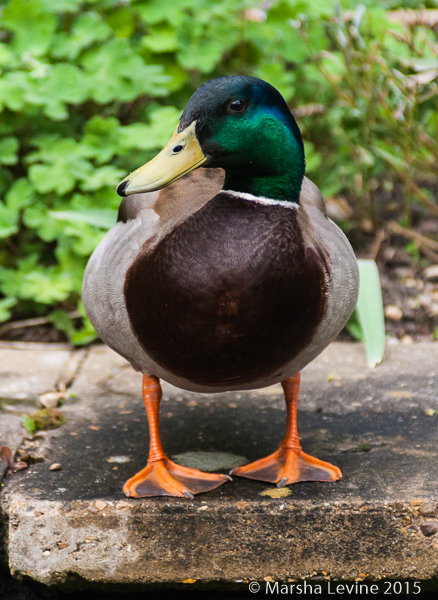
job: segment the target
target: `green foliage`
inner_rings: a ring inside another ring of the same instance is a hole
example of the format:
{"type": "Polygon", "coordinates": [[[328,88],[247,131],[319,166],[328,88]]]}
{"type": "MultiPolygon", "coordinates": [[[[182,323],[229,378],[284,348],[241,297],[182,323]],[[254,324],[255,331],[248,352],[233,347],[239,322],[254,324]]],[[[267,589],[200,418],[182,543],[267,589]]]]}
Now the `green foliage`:
{"type": "Polygon", "coordinates": [[[26,429],[27,434],[31,437],[37,432],[35,423],[32,418],[28,415],[24,415],[22,419],[22,424],[25,429],[26,429]]]}
{"type": "Polygon", "coordinates": [[[405,217],[409,224],[412,193],[429,209],[433,203],[423,190],[411,188],[414,176],[433,174],[438,157],[435,142],[438,136],[436,36],[431,28],[388,21],[384,8],[415,7],[420,3],[366,0],[366,10],[353,0],[342,0],[342,10],[350,10],[350,17],[342,16],[335,4],[311,0],[274,0],[269,6],[257,0],[145,0],[4,0],[0,26],[0,321],[47,314],[74,344],[88,343],[95,335],[87,319],[71,319],[70,313],[79,307],[82,273],[92,251],[114,220],[119,201],[113,187],[127,173],[152,157],[168,140],[190,95],[203,81],[218,76],[241,73],[262,77],[277,87],[296,112],[305,142],[308,174],[327,196],[341,193],[359,205],[362,219],[374,219],[373,196],[377,188],[388,189],[398,180],[411,191],[405,194],[405,217]]]}
{"type": "Polygon", "coordinates": [[[30,415],[23,415],[22,424],[25,428],[29,436],[33,436],[36,432],[45,430],[58,428],[62,425],[66,423],[66,418],[59,410],[46,408],[37,411],[30,415]]]}

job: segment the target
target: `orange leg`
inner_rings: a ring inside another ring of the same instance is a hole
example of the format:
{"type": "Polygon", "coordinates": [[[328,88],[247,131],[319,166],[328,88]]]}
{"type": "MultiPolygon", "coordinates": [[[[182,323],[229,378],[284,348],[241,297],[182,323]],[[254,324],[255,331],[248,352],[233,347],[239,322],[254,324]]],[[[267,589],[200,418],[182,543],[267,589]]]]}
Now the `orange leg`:
{"type": "Polygon", "coordinates": [[[162,392],[158,377],[143,375],[143,397],[149,422],[150,440],[149,458],[146,467],[140,471],[126,482],[123,488],[125,495],[129,497],[170,496],[193,498],[195,494],[209,491],[232,479],[227,475],[204,473],[199,470],[183,467],[169,460],[164,453],[159,434],[158,418],[159,408],[162,392]]]}
{"type": "Polygon", "coordinates": [[[342,477],[340,469],[328,463],[303,453],[300,445],[297,428],[297,405],[300,383],[300,372],[295,375],[285,380],[282,384],[284,390],[287,410],[287,423],[285,435],[277,451],[266,457],[244,466],[233,469],[229,474],[274,483],[279,487],[302,481],[335,481],[342,477]]]}

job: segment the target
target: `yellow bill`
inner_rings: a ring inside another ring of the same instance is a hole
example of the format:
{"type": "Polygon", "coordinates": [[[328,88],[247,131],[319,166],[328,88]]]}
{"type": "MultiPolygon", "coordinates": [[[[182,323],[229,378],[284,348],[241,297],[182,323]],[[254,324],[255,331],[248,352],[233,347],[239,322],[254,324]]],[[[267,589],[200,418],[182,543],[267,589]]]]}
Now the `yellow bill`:
{"type": "Polygon", "coordinates": [[[117,193],[121,196],[126,196],[138,193],[155,191],[168,186],[176,180],[206,162],[207,158],[202,151],[196,136],[195,129],[196,121],[193,121],[187,128],[180,132],[175,131],[168,143],[159,154],[150,161],[127,176],[117,187],[117,193]]]}

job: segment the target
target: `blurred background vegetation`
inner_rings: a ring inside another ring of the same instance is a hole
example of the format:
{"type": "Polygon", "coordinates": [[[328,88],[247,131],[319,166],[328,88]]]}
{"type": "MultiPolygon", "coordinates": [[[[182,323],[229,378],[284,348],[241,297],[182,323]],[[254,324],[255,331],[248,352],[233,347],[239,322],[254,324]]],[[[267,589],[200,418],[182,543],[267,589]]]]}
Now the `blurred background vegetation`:
{"type": "Polygon", "coordinates": [[[167,142],[191,93],[208,78],[233,74],[249,74],[265,79],[280,90],[297,118],[305,143],[308,176],[321,188],[332,215],[349,235],[357,250],[375,259],[383,240],[390,234],[402,239],[408,254],[423,268],[438,261],[438,231],[432,227],[416,230],[416,223],[437,222],[438,104],[438,1],[343,0],[339,3],[302,0],[2,0],[0,10],[0,322],[33,319],[35,324],[50,323],[73,344],[85,344],[96,336],[83,315],[80,298],[82,276],[87,260],[108,227],[115,223],[119,199],[114,190],[117,181],[152,157],[167,142]]]}

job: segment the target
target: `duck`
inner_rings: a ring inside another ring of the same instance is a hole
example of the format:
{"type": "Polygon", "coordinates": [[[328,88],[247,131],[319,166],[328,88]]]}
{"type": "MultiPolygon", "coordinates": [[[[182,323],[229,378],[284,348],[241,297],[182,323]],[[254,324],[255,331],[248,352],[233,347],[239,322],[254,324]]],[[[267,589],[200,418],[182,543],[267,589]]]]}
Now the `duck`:
{"type": "Polygon", "coordinates": [[[358,273],[356,257],[344,233],[327,215],[321,192],[305,175],[305,150],[299,128],[281,92],[267,82],[251,76],[229,76],[210,79],[196,90],[188,102],[169,142],[153,159],[127,176],[116,188],[121,198],[117,224],[108,231],[90,258],[84,274],[82,296],[86,314],[102,340],[143,374],[142,392],[149,425],[149,454],[146,466],[122,486],[126,497],[174,496],[193,499],[195,494],[211,491],[230,480],[232,475],[284,486],[303,481],[335,481],[343,477],[339,468],[303,452],[297,431],[297,408],[301,370],[321,353],[343,328],[357,303],[358,273]],[[212,394],[219,392],[258,389],[282,383],[286,407],[286,432],[273,454],[232,470],[229,474],[207,473],[180,465],[169,459],[162,446],[159,429],[160,379],[188,391],[212,394]]]}

